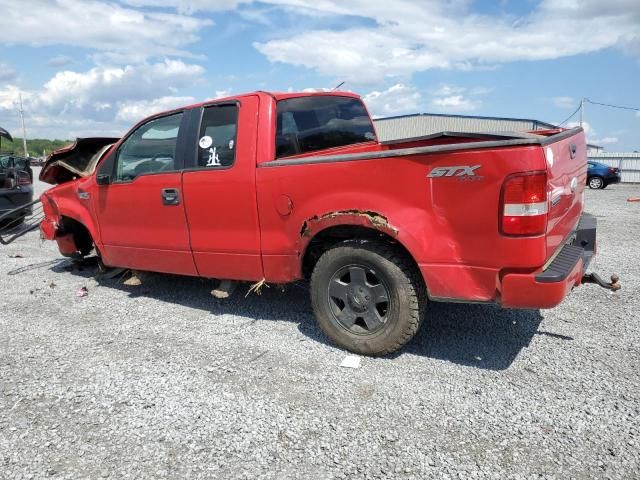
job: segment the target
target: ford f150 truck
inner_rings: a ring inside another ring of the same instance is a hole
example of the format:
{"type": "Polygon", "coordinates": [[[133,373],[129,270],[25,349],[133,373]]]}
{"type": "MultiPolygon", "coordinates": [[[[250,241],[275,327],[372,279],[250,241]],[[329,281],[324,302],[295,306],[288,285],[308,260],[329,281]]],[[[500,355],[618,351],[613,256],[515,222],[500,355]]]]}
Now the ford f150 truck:
{"type": "Polygon", "coordinates": [[[57,241],[62,255],[86,256],[94,249],[105,266],[218,279],[283,284],[309,278],[313,310],[322,329],[337,344],[356,353],[379,355],[395,351],[415,336],[430,301],[497,303],[508,308],[549,308],[558,305],[573,288],[581,284],[596,247],[596,219],[583,213],[587,169],[585,137],[581,128],[515,133],[443,133],[391,142],[378,142],[375,129],[361,98],[351,93],[278,93],[256,92],[171,110],[142,120],[122,138],[89,138],[50,156],[39,178],[55,185],[42,196],[45,217],[40,226],[43,237],[57,241]]]}

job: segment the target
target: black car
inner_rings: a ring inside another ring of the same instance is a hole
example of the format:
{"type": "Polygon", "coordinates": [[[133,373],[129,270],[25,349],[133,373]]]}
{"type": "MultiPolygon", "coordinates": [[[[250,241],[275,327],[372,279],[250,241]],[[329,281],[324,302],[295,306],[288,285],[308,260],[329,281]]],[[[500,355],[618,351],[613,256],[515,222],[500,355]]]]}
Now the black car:
{"type": "Polygon", "coordinates": [[[10,227],[19,223],[25,216],[31,212],[31,204],[34,195],[33,184],[33,173],[28,160],[24,158],[12,155],[0,155],[0,226],[10,227]],[[7,212],[17,209],[24,205],[25,210],[18,210],[9,216],[6,216],[7,212]]]}
{"type": "Polygon", "coordinates": [[[604,164],[589,160],[587,163],[588,164],[587,177],[587,185],[592,189],[605,189],[609,184],[618,183],[621,181],[621,175],[619,169],[604,164]]]}

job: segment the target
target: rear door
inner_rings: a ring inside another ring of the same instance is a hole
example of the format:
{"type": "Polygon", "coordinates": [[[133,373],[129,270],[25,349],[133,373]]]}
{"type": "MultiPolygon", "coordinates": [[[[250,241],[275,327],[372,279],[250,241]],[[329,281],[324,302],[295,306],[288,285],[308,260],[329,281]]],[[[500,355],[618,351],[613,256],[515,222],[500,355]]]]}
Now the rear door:
{"type": "Polygon", "coordinates": [[[197,128],[198,136],[193,138],[188,150],[193,153],[190,167],[183,174],[184,197],[194,260],[199,274],[204,277],[246,280],[259,280],[263,278],[263,272],[260,251],[260,235],[256,197],[256,150],[259,100],[257,96],[246,96],[237,101],[215,104],[203,107],[197,128]]]}
{"type": "Polygon", "coordinates": [[[584,191],[586,182],[587,168],[586,146],[584,133],[580,132],[572,136],[562,139],[544,147],[544,151],[546,159],[549,185],[549,209],[547,229],[547,257],[551,256],[564,242],[578,222],[582,212],[584,200],[584,191]]]}
{"type": "Polygon", "coordinates": [[[153,118],[142,124],[131,133],[99,168],[98,174],[108,174],[111,180],[109,184],[97,186],[93,206],[100,228],[103,260],[107,265],[178,274],[197,275],[190,249],[188,228],[185,214],[181,180],[185,152],[186,116],[183,112],[175,112],[165,116],[153,118]]]}

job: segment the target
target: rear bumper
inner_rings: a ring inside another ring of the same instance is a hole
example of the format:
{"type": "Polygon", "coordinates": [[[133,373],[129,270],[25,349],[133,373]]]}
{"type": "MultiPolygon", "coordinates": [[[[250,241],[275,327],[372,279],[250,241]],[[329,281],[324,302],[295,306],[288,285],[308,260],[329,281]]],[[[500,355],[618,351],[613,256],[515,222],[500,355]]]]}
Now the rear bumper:
{"type": "Polygon", "coordinates": [[[578,225],[569,242],[564,245],[551,262],[538,272],[530,273],[508,273],[503,275],[501,283],[501,303],[503,307],[520,308],[551,308],[557,306],[570,292],[573,288],[581,284],[583,274],[596,252],[596,234],[597,222],[594,216],[587,214],[583,214],[578,225]]]}
{"type": "Polygon", "coordinates": [[[613,184],[620,183],[621,181],[621,175],[619,174],[615,175],[607,176],[604,181],[608,184],[613,184]]]}

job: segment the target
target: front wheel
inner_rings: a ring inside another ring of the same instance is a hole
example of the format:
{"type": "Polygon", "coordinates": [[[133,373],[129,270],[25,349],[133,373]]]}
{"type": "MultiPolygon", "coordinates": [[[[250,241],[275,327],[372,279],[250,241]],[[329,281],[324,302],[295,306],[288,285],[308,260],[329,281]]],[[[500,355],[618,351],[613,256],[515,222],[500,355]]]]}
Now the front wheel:
{"type": "Polygon", "coordinates": [[[588,184],[589,188],[594,189],[602,189],[605,187],[604,180],[600,177],[591,177],[588,182],[588,184]]]}
{"type": "Polygon", "coordinates": [[[319,325],[328,337],[338,345],[355,353],[369,355],[383,355],[398,350],[416,334],[424,316],[426,304],[426,293],[422,279],[415,265],[393,246],[377,242],[359,241],[348,241],[327,251],[318,260],[311,278],[311,293],[313,309],[319,325]]]}

